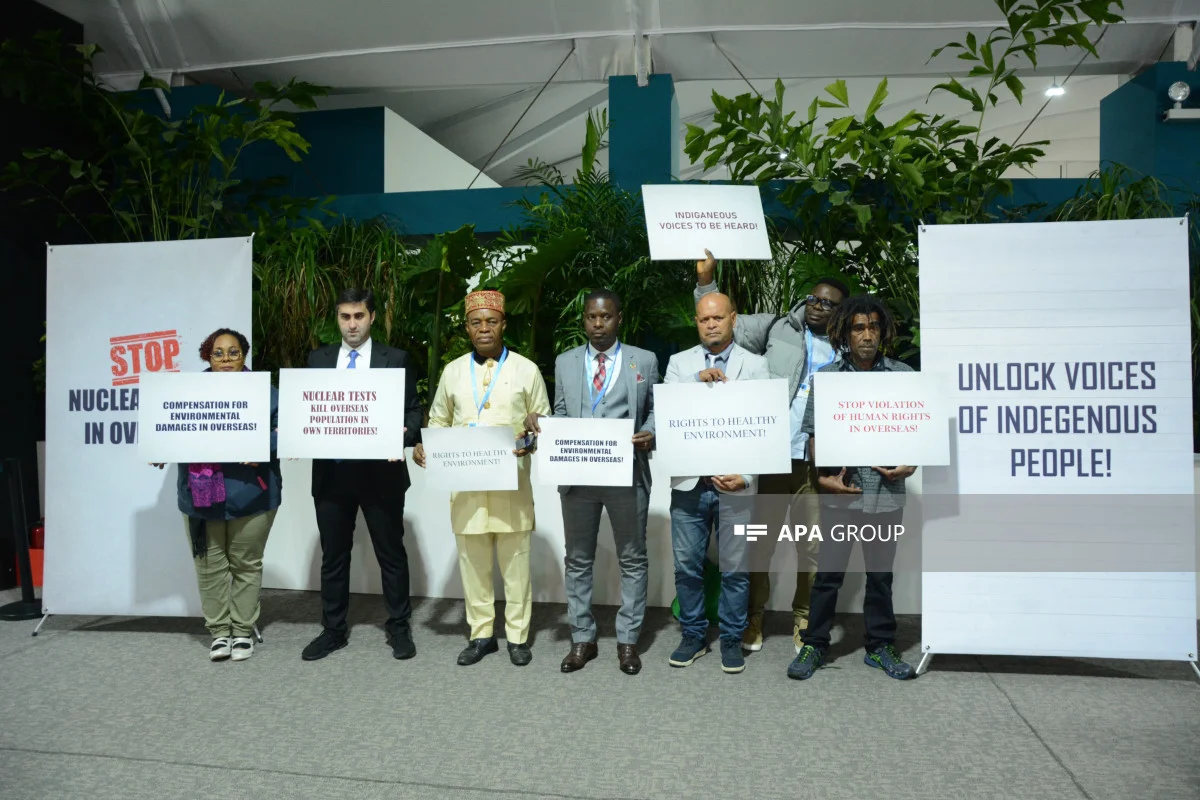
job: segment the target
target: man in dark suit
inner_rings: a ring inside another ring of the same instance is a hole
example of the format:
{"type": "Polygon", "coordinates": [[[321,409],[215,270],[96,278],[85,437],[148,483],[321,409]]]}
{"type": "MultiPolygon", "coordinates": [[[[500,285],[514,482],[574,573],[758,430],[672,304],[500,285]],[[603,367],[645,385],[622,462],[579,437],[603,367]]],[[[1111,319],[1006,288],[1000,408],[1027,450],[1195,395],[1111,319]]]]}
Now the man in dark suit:
{"type": "MultiPolygon", "coordinates": [[[[410,627],[411,610],[408,562],[404,542],[403,501],[411,480],[404,460],[336,460],[314,460],[312,466],[312,489],[322,549],[321,588],[323,632],[303,650],[303,660],[318,660],[348,644],[347,616],[351,554],[358,510],[363,512],[381,571],[384,602],[388,615],[386,629],[395,659],[408,659],[416,654],[410,627]]],[[[308,368],[341,369],[405,368],[405,447],[418,443],[424,415],[416,394],[417,374],[407,352],[372,341],[370,334],[375,315],[374,294],[368,289],[347,289],[337,297],[336,314],[343,342],[314,350],[308,358],[308,368]]]]}
{"type": "MultiPolygon", "coordinates": [[[[592,291],[585,299],[583,324],[589,342],[559,355],[556,361],[554,417],[633,419],[635,456],[631,486],[560,486],[565,538],[565,575],[572,648],[560,664],[561,672],[576,672],[598,656],[596,621],[592,611],[593,574],[601,512],[607,509],[620,563],[622,603],[616,619],[618,665],[624,674],[637,675],[642,666],[637,647],[647,602],[648,570],[646,531],[651,480],[648,456],[654,442],[653,385],[659,381],[657,357],[651,352],[619,342],[619,329],[622,319],[620,298],[609,290],[592,291]]],[[[526,432],[540,432],[537,413],[526,417],[526,432]]]]}

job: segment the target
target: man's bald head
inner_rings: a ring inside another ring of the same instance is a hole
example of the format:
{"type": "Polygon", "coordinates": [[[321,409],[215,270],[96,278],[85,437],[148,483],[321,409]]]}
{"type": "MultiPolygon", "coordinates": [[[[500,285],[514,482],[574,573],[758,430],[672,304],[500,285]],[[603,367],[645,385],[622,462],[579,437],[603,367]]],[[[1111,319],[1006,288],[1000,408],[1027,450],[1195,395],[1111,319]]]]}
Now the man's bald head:
{"type": "Polygon", "coordinates": [[[712,352],[718,353],[724,350],[732,340],[736,316],[733,302],[728,296],[718,293],[705,294],[697,303],[695,318],[701,342],[712,352]]]}

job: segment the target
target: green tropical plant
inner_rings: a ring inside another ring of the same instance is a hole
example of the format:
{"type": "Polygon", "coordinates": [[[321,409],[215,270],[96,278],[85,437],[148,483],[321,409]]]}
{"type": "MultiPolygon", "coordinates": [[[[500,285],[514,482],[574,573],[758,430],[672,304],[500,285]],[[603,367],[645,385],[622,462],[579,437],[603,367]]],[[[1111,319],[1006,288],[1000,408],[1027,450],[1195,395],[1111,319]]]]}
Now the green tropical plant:
{"type": "MultiPolygon", "coordinates": [[[[777,80],[773,99],[749,93],[730,99],[713,92],[714,124],[708,129],[689,124],[684,147],[690,159],[709,169],[724,162],[733,181],[783,182],[777,198],[792,214],[780,237],[828,271],[852,276],[861,286],[884,296],[904,323],[899,346],[901,357],[914,353],[920,342],[916,241],[918,224],[992,221],[990,209],[999,197],[1012,193],[1007,173],[1031,167],[1044,153],[1045,142],[1005,143],[994,137],[980,143],[986,111],[997,104],[1002,86],[1020,104],[1024,87],[1017,71],[1035,65],[1039,47],[1080,47],[1095,56],[1091,27],[1121,20],[1110,10],[1121,0],[995,0],[1006,19],[981,42],[973,35],[934,51],[957,50],[959,58],[972,63],[970,78],[987,78],[983,93],[952,78],[935,88],[968,101],[975,118],[970,125],[954,117],[911,110],[890,121],[879,117],[889,95],[887,79],[881,81],[860,115],[853,110],[845,81],[834,81],[809,106],[802,120],[786,108],[783,83],[777,80]],[[820,109],[831,109],[836,116],[824,122],[820,109]]],[[[778,295],[788,284],[760,284],[769,295],[753,301],[755,307],[782,307],[786,300],[778,295]]]]}
{"type": "Polygon", "coordinates": [[[531,160],[519,176],[543,189],[537,200],[522,200],[523,223],[502,233],[494,243],[496,259],[484,282],[505,292],[509,339],[551,376],[556,354],[585,341],[581,325],[583,301],[589,291],[608,288],[621,295],[623,303],[623,339],[653,347],[674,341],[690,341],[694,271],[687,264],[651,262],[640,194],[619,189],[600,168],[597,157],[608,129],[607,114],[588,115],[581,164],[569,186],[556,168],[531,160]]]}
{"type": "Polygon", "coordinates": [[[248,181],[238,171],[242,156],[253,147],[276,147],[295,163],[310,146],[295,130],[294,115],[281,109],[286,106],[310,110],[325,88],[293,80],[282,86],[258,82],[249,96],[237,97],[221,93],[213,103],[197,105],[176,119],[167,119],[151,98],[151,91],[170,97],[171,87],[162,81],[145,75],[138,92],[112,92],[94,72],[93,59],[102,50],[96,45],[64,47],[56,33],[39,35],[30,48],[8,40],[0,46],[0,91],[25,103],[43,104],[59,115],[69,115],[82,134],[76,147],[42,147],[25,151],[22,159],[6,165],[0,177],[0,189],[23,192],[27,202],[52,202],[95,241],[142,241],[198,238],[256,230],[260,218],[275,219],[290,211],[293,219],[312,204],[273,195],[278,180],[248,181]]]}

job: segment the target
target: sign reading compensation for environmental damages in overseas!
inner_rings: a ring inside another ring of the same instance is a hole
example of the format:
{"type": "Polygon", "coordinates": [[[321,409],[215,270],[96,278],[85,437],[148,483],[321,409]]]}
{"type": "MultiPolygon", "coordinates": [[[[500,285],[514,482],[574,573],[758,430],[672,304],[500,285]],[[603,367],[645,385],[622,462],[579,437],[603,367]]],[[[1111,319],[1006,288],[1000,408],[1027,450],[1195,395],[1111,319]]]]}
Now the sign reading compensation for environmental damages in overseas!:
{"type": "Polygon", "coordinates": [[[340,370],[330,369],[283,369],[279,376],[278,453],[281,458],[346,459],[404,459],[405,369],[340,370]]]}
{"type": "Polygon", "coordinates": [[[757,186],[672,184],[668,185],[644,185],[642,189],[651,260],[703,260],[706,248],[718,259],[770,260],[772,256],[766,229],[760,193],[757,186]]]}
{"type": "Polygon", "coordinates": [[[916,372],[872,372],[859,373],[821,372],[814,376],[814,418],[816,467],[831,467],[869,465],[945,466],[950,464],[949,435],[950,414],[942,376],[916,372]]]}
{"type": "Polygon", "coordinates": [[[270,402],[271,394],[269,373],[152,373],[141,376],[138,424],[139,457],[151,463],[270,462],[271,414],[270,402]]]}
{"type": "Polygon", "coordinates": [[[655,409],[657,445],[654,458],[663,461],[671,477],[707,476],[733,474],[755,475],[791,473],[788,385],[783,379],[707,383],[664,383],[653,386],[655,409]]]}
{"type": "Polygon", "coordinates": [[[613,486],[628,487],[633,485],[633,419],[590,419],[542,418],[539,422],[541,433],[538,438],[537,463],[540,484],[553,486],[613,486]]]}
{"type": "Polygon", "coordinates": [[[512,426],[472,426],[451,428],[423,428],[422,442],[426,457],[427,485],[449,492],[468,491],[515,491],[518,487],[517,460],[514,454],[516,440],[512,426]]]}

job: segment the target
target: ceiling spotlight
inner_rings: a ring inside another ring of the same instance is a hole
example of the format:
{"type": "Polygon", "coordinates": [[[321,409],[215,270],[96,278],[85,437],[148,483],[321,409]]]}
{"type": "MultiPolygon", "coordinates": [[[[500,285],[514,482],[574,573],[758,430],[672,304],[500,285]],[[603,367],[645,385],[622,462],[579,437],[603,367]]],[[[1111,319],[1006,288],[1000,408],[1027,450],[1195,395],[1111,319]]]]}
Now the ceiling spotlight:
{"type": "Polygon", "coordinates": [[[1167,93],[1169,98],[1175,103],[1174,107],[1179,110],[1182,106],[1182,102],[1186,100],[1190,94],[1190,86],[1186,82],[1180,81],[1172,84],[1168,89],[1167,93]]]}
{"type": "Polygon", "coordinates": [[[781,161],[786,161],[788,157],[787,153],[781,149],[778,154],[778,159],[781,161]]]}
{"type": "Polygon", "coordinates": [[[1059,97],[1065,95],[1065,88],[1057,84],[1054,84],[1047,88],[1044,94],[1048,97],[1059,97]]]}

